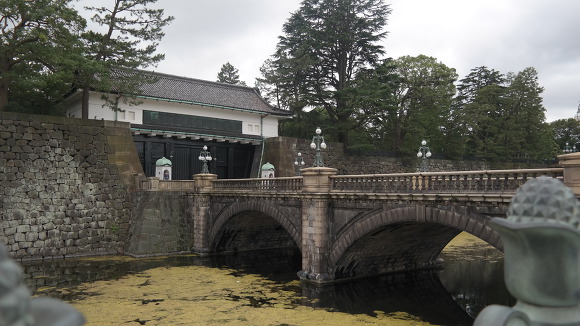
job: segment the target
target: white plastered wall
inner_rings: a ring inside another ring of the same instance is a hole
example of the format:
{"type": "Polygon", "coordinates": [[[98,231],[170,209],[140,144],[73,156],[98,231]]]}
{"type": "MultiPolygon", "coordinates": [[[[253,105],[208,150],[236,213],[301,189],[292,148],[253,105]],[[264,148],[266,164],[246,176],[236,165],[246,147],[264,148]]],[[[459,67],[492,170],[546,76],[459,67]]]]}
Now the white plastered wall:
{"type": "MultiPolygon", "coordinates": [[[[142,103],[136,106],[130,106],[122,103],[118,106],[125,112],[115,112],[108,107],[102,107],[104,102],[97,93],[91,93],[89,101],[89,119],[100,119],[129,122],[135,124],[143,124],[143,111],[146,110],[207,117],[242,121],[242,133],[249,135],[262,136],[266,138],[278,136],[278,122],[279,118],[275,116],[265,115],[237,110],[170,102],[159,100],[152,100],[148,99],[142,100],[142,103]]],[[[80,102],[71,106],[67,113],[70,117],[81,118],[80,102]]]]}

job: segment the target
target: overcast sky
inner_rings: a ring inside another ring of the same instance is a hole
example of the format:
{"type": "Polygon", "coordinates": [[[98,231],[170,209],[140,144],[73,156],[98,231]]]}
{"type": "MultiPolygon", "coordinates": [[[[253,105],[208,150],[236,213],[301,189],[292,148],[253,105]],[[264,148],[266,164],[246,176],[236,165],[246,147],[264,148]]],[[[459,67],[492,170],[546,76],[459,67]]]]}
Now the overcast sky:
{"type": "MultiPolygon", "coordinates": [[[[457,70],[460,79],[466,76],[473,67],[484,66],[504,73],[520,71],[527,67],[534,67],[539,72],[539,85],[545,88],[543,95],[547,121],[570,118],[574,116],[580,103],[580,0],[386,0],[392,9],[387,26],[388,36],[383,42],[388,57],[397,58],[404,55],[428,55],[457,70]]],[[[201,79],[215,81],[222,65],[228,61],[239,70],[240,79],[253,86],[261,65],[274,51],[278,36],[282,34],[282,26],[299,7],[301,0],[158,0],[152,7],[165,9],[167,15],[172,15],[176,19],[165,29],[166,35],[158,49],[166,58],[154,70],[160,72],[201,79]]],[[[95,6],[109,5],[113,0],[84,0],[80,3],[90,3],[95,6]]]]}

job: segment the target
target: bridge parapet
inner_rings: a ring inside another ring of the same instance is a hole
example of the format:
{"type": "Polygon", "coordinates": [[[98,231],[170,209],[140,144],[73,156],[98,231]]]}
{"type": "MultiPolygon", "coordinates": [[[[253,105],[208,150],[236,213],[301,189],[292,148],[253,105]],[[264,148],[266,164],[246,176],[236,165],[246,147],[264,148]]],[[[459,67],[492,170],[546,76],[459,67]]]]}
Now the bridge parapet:
{"type": "Polygon", "coordinates": [[[289,192],[293,193],[300,192],[303,186],[303,177],[298,177],[264,178],[238,179],[225,179],[213,181],[213,190],[216,192],[229,192],[233,191],[237,192],[242,191],[253,192],[257,191],[264,192],[289,192]]]}
{"type": "Polygon", "coordinates": [[[332,192],[354,192],[377,193],[445,193],[515,193],[516,189],[531,178],[541,176],[548,176],[559,179],[563,179],[563,168],[551,168],[545,169],[494,170],[472,171],[411,173],[389,174],[330,176],[332,192]]]}
{"type": "Polygon", "coordinates": [[[138,186],[138,190],[151,191],[193,191],[195,187],[195,180],[160,180],[155,177],[148,177],[150,178],[140,180],[138,186]]]}

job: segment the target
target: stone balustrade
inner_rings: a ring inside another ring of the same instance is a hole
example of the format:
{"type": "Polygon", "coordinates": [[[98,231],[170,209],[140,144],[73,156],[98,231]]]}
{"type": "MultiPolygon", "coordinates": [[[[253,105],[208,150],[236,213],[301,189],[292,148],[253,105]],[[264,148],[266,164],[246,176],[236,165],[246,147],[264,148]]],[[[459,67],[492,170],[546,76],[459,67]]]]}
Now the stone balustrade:
{"type": "Polygon", "coordinates": [[[221,180],[215,180],[213,183],[214,190],[218,192],[223,191],[263,191],[286,192],[297,192],[302,191],[303,179],[302,177],[283,177],[281,178],[259,178],[243,179],[221,180]]]}
{"type": "Polygon", "coordinates": [[[338,175],[330,177],[332,182],[331,186],[332,192],[355,192],[378,193],[427,193],[431,192],[448,193],[496,193],[513,192],[528,179],[544,175],[563,180],[563,168],[550,168],[548,169],[489,170],[485,171],[430,172],[360,175],[338,175]]]}
{"type": "MultiPolygon", "coordinates": [[[[331,193],[345,193],[349,192],[370,193],[398,193],[402,194],[419,193],[512,193],[530,178],[541,176],[548,176],[563,180],[564,168],[547,168],[545,169],[490,170],[478,171],[432,172],[359,175],[336,175],[334,168],[326,174],[330,183],[326,186],[331,193]]],[[[294,193],[308,191],[313,185],[304,185],[304,176],[294,177],[233,179],[217,179],[217,175],[201,175],[208,177],[203,180],[210,181],[205,187],[213,192],[261,192],[294,193]]],[[[165,181],[153,177],[142,180],[139,186],[141,190],[150,191],[195,191],[196,180],[185,180],[165,181]]]]}

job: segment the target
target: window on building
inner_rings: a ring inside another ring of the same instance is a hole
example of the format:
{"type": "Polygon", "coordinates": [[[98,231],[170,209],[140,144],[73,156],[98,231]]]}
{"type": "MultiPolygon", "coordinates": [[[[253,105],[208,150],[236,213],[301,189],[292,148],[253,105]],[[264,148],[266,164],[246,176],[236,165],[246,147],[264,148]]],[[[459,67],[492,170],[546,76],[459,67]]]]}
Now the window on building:
{"type": "Polygon", "coordinates": [[[128,118],[130,121],[134,121],[135,119],[135,112],[133,111],[128,111],[128,118]]]}
{"type": "Polygon", "coordinates": [[[254,125],[254,130],[256,133],[260,133],[260,126],[258,125],[254,125]]]}
{"type": "Polygon", "coordinates": [[[125,120],[125,111],[119,111],[118,114],[118,119],[121,120],[125,120]]]}
{"type": "Polygon", "coordinates": [[[206,130],[223,131],[242,133],[242,121],[224,119],[187,115],[163,112],[147,111],[143,111],[143,124],[150,124],[167,126],[206,130]]]}
{"type": "Polygon", "coordinates": [[[253,133],[253,125],[252,124],[248,124],[248,131],[249,133],[253,133]]]}

